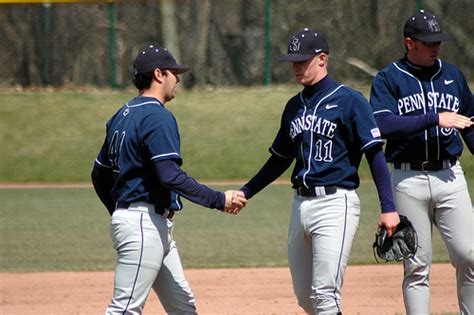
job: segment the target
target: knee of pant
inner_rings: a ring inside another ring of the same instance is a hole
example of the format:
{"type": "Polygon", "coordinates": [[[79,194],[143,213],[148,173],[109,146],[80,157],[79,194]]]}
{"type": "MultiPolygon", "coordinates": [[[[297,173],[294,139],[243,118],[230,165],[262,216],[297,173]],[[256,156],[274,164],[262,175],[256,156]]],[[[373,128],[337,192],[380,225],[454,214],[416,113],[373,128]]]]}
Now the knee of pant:
{"type": "Polygon", "coordinates": [[[306,312],[304,313],[310,314],[314,314],[314,310],[313,305],[309,299],[307,300],[309,301],[304,301],[298,300],[298,305],[306,312]]]}
{"type": "Polygon", "coordinates": [[[130,306],[128,307],[119,303],[112,301],[112,302],[108,307],[105,314],[107,315],[124,314],[141,314],[144,307],[140,306],[130,306]]]}
{"type": "Polygon", "coordinates": [[[430,266],[428,265],[412,265],[408,267],[405,267],[404,274],[404,279],[409,278],[411,283],[418,282],[425,282],[429,278],[430,266]]]}
{"type": "Polygon", "coordinates": [[[308,314],[313,314],[314,312],[312,300],[310,298],[310,294],[302,295],[298,295],[297,293],[297,297],[298,305],[308,314]]]}
{"type": "Polygon", "coordinates": [[[324,293],[314,293],[311,297],[312,302],[314,310],[315,313],[320,314],[336,314],[339,310],[338,301],[340,300],[335,295],[331,294],[331,295],[324,293]]]}
{"type": "Polygon", "coordinates": [[[471,254],[467,253],[463,255],[459,255],[456,257],[451,259],[452,265],[457,269],[462,269],[469,270],[472,272],[474,269],[474,256],[471,254]]]}

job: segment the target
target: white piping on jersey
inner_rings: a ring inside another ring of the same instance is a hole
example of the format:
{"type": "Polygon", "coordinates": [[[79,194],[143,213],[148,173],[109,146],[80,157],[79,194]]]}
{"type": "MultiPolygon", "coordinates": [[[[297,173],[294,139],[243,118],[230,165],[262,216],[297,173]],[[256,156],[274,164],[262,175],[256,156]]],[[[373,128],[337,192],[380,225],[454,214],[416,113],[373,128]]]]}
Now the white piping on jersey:
{"type": "MultiPolygon", "coordinates": [[[[431,89],[433,93],[435,92],[433,82],[433,78],[441,71],[442,65],[441,61],[438,59],[439,66],[439,70],[431,77],[430,82],[431,89]]],[[[436,126],[437,144],[437,160],[441,159],[440,158],[440,152],[439,133],[439,128],[440,127],[436,126]]],[[[437,111],[436,106],[433,106],[435,113],[437,113],[437,111]]]]}
{"type": "Polygon", "coordinates": [[[161,157],[170,156],[178,156],[179,158],[179,154],[175,152],[171,152],[173,153],[168,153],[164,154],[156,155],[152,157],[151,156],[151,160],[153,160],[161,157]]]}
{"type": "Polygon", "coordinates": [[[178,196],[176,196],[175,202],[178,207],[178,209],[182,209],[183,208],[179,201],[178,196]]]}
{"type": "Polygon", "coordinates": [[[377,111],[376,112],[375,110],[374,115],[377,114],[384,112],[386,112],[394,114],[391,110],[385,109],[377,111]]]}
{"type": "MultiPolygon", "coordinates": [[[[344,87],[344,85],[340,85],[328,94],[319,100],[319,101],[316,105],[312,115],[311,129],[310,150],[308,160],[307,170],[303,175],[303,183],[308,189],[308,186],[306,182],[306,177],[309,172],[310,172],[313,147],[313,135],[314,121],[315,121],[314,117],[317,109],[322,102],[326,99],[332,95],[338,90],[343,87],[344,87]]],[[[305,103],[305,112],[306,110],[306,102],[305,102],[303,97],[302,96],[302,92],[300,92],[300,98],[303,102],[304,105],[305,103]]]]}
{"type": "MultiPolygon", "coordinates": [[[[304,111],[302,115],[303,121],[307,110],[307,106],[303,96],[301,92],[300,95],[300,99],[302,102],[304,106],[304,111]]],[[[300,147],[300,153],[303,158],[304,156],[304,150],[303,146],[304,142],[302,141],[301,140],[300,147]]],[[[303,159],[302,159],[303,161],[305,160],[303,159]]],[[[305,185],[306,187],[306,184],[305,185]]]]}
{"type": "Polygon", "coordinates": [[[375,139],[377,140],[373,140],[365,144],[361,149],[362,150],[371,144],[375,142],[382,142],[383,144],[383,140],[379,139],[375,139]]]}
{"type": "Polygon", "coordinates": [[[112,166],[106,165],[104,164],[99,161],[97,160],[99,159],[95,159],[95,162],[101,166],[107,168],[112,168],[112,166]]]}
{"type": "Polygon", "coordinates": [[[285,158],[291,158],[294,156],[285,156],[279,153],[272,147],[270,147],[271,152],[280,157],[285,158]]]}
{"type": "MultiPolygon", "coordinates": [[[[417,81],[419,85],[423,99],[423,106],[424,114],[426,114],[426,100],[422,84],[421,83],[417,78],[407,71],[402,69],[394,62],[393,64],[397,69],[403,73],[404,73],[411,77],[417,81]]],[[[428,130],[426,130],[424,131],[425,137],[425,160],[428,160],[428,130]]]]}
{"type": "Polygon", "coordinates": [[[149,104],[156,104],[160,105],[162,104],[156,101],[147,101],[149,102],[145,102],[133,105],[129,105],[129,102],[126,103],[126,106],[129,108],[137,107],[149,104]]]}

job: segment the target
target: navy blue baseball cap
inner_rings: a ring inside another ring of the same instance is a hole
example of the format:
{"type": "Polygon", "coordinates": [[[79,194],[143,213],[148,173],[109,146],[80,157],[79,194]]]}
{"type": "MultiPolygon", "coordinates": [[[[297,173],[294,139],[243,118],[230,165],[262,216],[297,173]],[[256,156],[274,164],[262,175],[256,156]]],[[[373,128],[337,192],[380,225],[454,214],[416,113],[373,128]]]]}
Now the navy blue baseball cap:
{"type": "Polygon", "coordinates": [[[316,55],[323,53],[329,54],[329,45],[323,33],[308,28],[304,28],[303,30],[295,34],[290,40],[288,44],[287,54],[280,57],[279,62],[287,61],[290,62],[298,62],[305,61],[316,55]]]}
{"type": "Polygon", "coordinates": [[[149,45],[149,47],[140,52],[137,56],[133,64],[133,73],[136,77],[136,75],[146,73],[158,68],[162,70],[171,69],[176,70],[178,74],[183,73],[190,70],[190,67],[187,65],[182,65],[177,63],[175,59],[169,51],[165,48],[160,47],[152,45],[149,45]]]}
{"type": "Polygon", "coordinates": [[[436,17],[430,13],[423,10],[420,10],[413,15],[414,16],[409,17],[405,24],[404,29],[404,37],[408,37],[414,39],[426,42],[438,42],[451,40],[450,36],[442,32],[441,27],[436,17]]]}

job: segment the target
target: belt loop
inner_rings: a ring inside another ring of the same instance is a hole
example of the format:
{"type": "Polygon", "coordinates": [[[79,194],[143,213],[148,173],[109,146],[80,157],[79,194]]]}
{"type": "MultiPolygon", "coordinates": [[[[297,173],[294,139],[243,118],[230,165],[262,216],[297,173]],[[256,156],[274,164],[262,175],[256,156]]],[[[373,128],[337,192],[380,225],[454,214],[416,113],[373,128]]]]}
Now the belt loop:
{"type": "Polygon", "coordinates": [[[421,164],[421,171],[425,171],[425,166],[429,164],[429,161],[423,161],[421,164]]]}
{"type": "Polygon", "coordinates": [[[325,187],[317,186],[318,187],[314,187],[316,196],[320,197],[324,197],[326,196],[325,187]]]}

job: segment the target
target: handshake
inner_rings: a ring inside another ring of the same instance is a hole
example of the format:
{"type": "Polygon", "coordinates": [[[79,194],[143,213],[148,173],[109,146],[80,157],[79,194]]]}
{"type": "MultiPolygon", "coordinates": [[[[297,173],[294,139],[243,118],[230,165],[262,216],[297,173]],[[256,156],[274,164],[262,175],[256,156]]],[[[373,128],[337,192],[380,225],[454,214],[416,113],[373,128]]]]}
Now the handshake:
{"type": "Polygon", "coordinates": [[[244,193],[241,191],[231,190],[227,190],[229,191],[225,191],[225,208],[223,211],[226,213],[235,215],[239,213],[242,208],[244,208],[248,201],[245,197],[244,193]]]}

